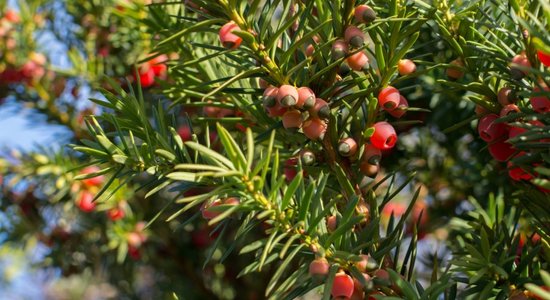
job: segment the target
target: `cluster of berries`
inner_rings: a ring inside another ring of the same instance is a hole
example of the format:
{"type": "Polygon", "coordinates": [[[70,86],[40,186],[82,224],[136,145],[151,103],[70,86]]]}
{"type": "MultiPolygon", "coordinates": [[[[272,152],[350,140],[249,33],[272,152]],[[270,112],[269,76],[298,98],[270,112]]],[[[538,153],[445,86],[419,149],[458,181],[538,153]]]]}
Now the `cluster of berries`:
{"type": "MultiPolygon", "coordinates": [[[[361,261],[356,262],[355,266],[361,273],[362,279],[352,277],[343,270],[338,271],[333,279],[331,293],[334,299],[347,299],[351,300],[364,299],[367,293],[370,299],[374,299],[375,295],[385,296],[377,287],[377,285],[390,285],[390,280],[389,275],[387,271],[383,269],[377,269],[377,264],[369,255],[360,255],[361,261]]],[[[316,280],[325,280],[329,272],[330,265],[326,258],[322,257],[318,257],[309,264],[309,274],[316,280]]]]}
{"type": "Polygon", "coordinates": [[[163,54],[156,57],[146,62],[139,67],[137,73],[132,76],[135,82],[139,76],[140,83],[143,88],[147,88],[153,86],[155,83],[155,78],[158,78],[162,80],[167,80],[167,67],[166,63],[168,60],[168,56],[163,54]]]}
{"type": "MultiPolygon", "coordinates": [[[[76,184],[73,186],[73,190],[78,193],[76,203],[80,210],[87,213],[93,212],[96,208],[96,204],[93,200],[101,185],[104,183],[105,179],[103,175],[101,175],[91,178],[83,179],[80,184],[76,184]]],[[[125,201],[119,201],[116,206],[112,207],[106,211],[107,216],[113,221],[121,220],[125,215],[125,211],[124,207],[126,203],[125,201]]],[[[101,170],[96,166],[90,166],[85,168],[81,172],[81,174],[92,174],[101,170]]]]}

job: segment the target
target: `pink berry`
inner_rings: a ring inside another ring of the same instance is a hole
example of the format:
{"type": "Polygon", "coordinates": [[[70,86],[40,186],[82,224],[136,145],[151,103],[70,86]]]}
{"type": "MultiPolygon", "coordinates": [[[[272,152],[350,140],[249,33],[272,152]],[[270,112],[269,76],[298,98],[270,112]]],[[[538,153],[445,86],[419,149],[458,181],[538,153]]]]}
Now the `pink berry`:
{"type": "Polygon", "coordinates": [[[358,28],[354,26],[348,26],[345,31],[344,33],[344,37],[346,42],[354,47],[358,48],[364,45],[365,36],[363,32],[358,28]]]}
{"type": "Polygon", "coordinates": [[[397,141],[397,136],[395,130],[392,125],[386,122],[382,121],[374,124],[373,126],[375,130],[373,134],[370,138],[371,144],[375,147],[382,150],[386,150],[390,149],[394,147],[397,141]]]}
{"type": "Polygon", "coordinates": [[[332,50],[331,55],[333,60],[337,60],[341,58],[346,56],[348,52],[348,45],[344,40],[340,39],[334,42],[332,46],[332,50]]]}
{"type": "Polygon", "coordinates": [[[228,48],[229,49],[235,49],[239,47],[242,41],[242,38],[234,34],[233,31],[240,30],[239,26],[232,21],[229,22],[222,26],[219,32],[219,38],[224,47],[228,48]]]}
{"type": "Polygon", "coordinates": [[[350,276],[343,272],[338,272],[335,276],[332,287],[331,295],[335,298],[338,299],[342,298],[347,299],[351,297],[353,293],[354,289],[354,284],[353,280],[350,276]]]}
{"type": "MultiPolygon", "coordinates": [[[[100,186],[104,181],[104,175],[100,175],[98,176],[82,180],[83,184],[88,187],[96,186],[100,186]]],[[[81,171],[80,174],[90,174],[95,173],[100,171],[100,168],[96,166],[88,166],[81,171]]]]}
{"type": "Polygon", "coordinates": [[[277,99],[281,105],[281,106],[286,107],[288,107],[296,105],[298,101],[299,96],[296,87],[295,87],[291,85],[283,85],[279,87],[277,95],[277,99]]]}
{"type": "Polygon", "coordinates": [[[367,24],[375,20],[376,18],[376,14],[374,10],[370,7],[366,5],[358,5],[355,9],[354,14],[355,20],[360,23],[367,23],[367,24]]]}
{"type": "Polygon", "coordinates": [[[312,261],[309,266],[309,274],[312,276],[325,276],[328,274],[330,265],[329,264],[327,260],[323,257],[319,257],[312,261]]]}
{"type": "Polygon", "coordinates": [[[311,108],[309,110],[310,115],[315,118],[326,119],[328,119],[330,115],[330,108],[327,102],[324,100],[320,98],[316,98],[315,101],[314,106],[311,108]]]}
{"type": "Polygon", "coordinates": [[[360,71],[365,70],[369,67],[369,60],[367,56],[364,52],[365,51],[360,51],[358,52],[353,54],[349,56],[346,60],[350,68],[356,71],[360,71]]]}
{"type": "Polygon", "coordinates": [[[512,157],[512,155],[517,151],[513,148],[512,144],[501,141],[499,141],[488,146],[488,148],[489,152],[494,159],[498,161],[502,162],[506,161],[512,157]]]}
{"type": "Polygon", "coordinates": [[[387,111],[391,111],[395,109],[400,105],[401,99],[399,91],[395,88],[391,86],[387,86],[380,91],[378,95],[378,103],[380,107],[387,111]]]}
{"type": "Polygon", "coordinates": [[[521,68],[528,68],[532,67],[525,53],[521,53],[516,55],[511,59],[510,68],[512,73],[512,77],[516,79],[520,79],[526,75],[528,74],[528,70],[524,70],[521,68]]]}
{"type": "Polygon", "coordinates": [[[357,147],[357,142],[352,138],[348,137],[343,139],[339,141],[338,147],[338,151],[342,156],[346,157],[353,156],[357,151],[358,145],[357,147]]]}
{"type": "Polygon", "coordinates": [[[308,87],[301,87],[297,89],[298,95],[298,100],[296,104],[297,109],[298,108],[302,108],[307,109],[314,107],[316,97],[313,91],[308,87]]]}
{"type": "MultiPolygon", "coordinates": [[[[544,89],[545,94],[541,95],[535,96],[530,97],[529,100],[533,109],[534,110],[539,113],[545,113],[550,112],[550,99],[547,95],[550,90],[547,86],[544,89]]],[[[540,87],[536,87],[532,90],[535,92],[541,93],[540,87]]]]}
{"type": "Polygon", "coordinates": [[[299,129],[302,125],[303,121],[301,112],[298,110],[288,110],[282,117],[282,119],[283,125],[285,129],[299,129]]]}
{"type": "Polygon", "coordinates": [[[277,101],[278,88],[270,86],[265,89],[263,95],[263,100],[262,100],[264,108],[266,108],[267,109],[276,105],[277,101]]]}
{"type": "Polygon", "coordinates": [[[495,114],[490,114],[483,117],[479,120],[478,127],[478,132],[480,136],[484,141],[488,142],[492,142],[506,134],[506,128],[504,123],[498,123],[494,122],[500,117],[495,114]]]}
{"type": "Polygon", "coordinates": [[[500,112],[500,116],[503,117],[509,115],[509,114],[518,113],[520,112],[520,110],[518,106],[514,104],[508,104],[503,107],[500,112]]]}
{"type": "Polygon", "coordinates": [[[94,195],[90,192],[85,190],[80,193],[80,194],[79,198],[77,202],[78,207],[84,212],[90,212],[94,211],[96,205],[93,201],[94,195]]]}
{"type": "Polygon", "coordinates": [[[107,212],[108,217],[113,221],[116,221],[122,219],[125,215],[125,214],[124,210],[118,207],[116,207],[109,209],[107,212]]]}
{"type": "Polygon", "coordinates": [[[412,60],[408,59],[400,59],[398,63],[398,71],[400,75],[405,76],[403,75],[408,75],[414,73],[416,70],[416,66],[415,64],[412,60]]]}
{"type": "Polygon", "coordinates": [[[327,127],[326,123],[323,121],[317,118],[310,118],[304,122],[303,127],[303,132],[305,136],[312,140],[316,140],[322,137],[326,131],[327,127]]]}
{"type": "Polygon", "coordinates": [[[409,107],[408,102],[404,96],[400,95],[400,101],[398,107],[395,109],[387,112],[391,115],[396,118],[400,118],[406,113],[406,109],[409,107]]]}

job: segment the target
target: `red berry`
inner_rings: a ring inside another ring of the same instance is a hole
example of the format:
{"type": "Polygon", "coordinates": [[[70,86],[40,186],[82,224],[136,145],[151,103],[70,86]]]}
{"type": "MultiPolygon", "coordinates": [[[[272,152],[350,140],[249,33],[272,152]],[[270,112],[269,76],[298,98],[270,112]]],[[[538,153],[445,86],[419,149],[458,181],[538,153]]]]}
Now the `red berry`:
{"type": "Polygon", "coordinates": [[[148,66],[144,66],[140,68],[139,75],[140,83],[143,88],[147,88],[153,86],[155,82],[155,77],[154,70],[148,66]]]}
{"type": "Polygon", "coordinates": [[[308,87],[301,87],[297,89],[298,95],[298,100],[296,104],[297,109],[298,108],[302,108],[307,109],[314,107],[316,97],[313,91],[308,87]]]}
{"type": "Polygon", "coordinates": [[[405,76],[403,75],[408,75],[414,73],[416,70],[416,66],[415,64],[412,60],[408,59],[400,59],[398,63],[398,71],[400,75],[405,76]]]}
{"type": "MultiPolygon", "coordinates": [[[[545,113],[550,112],[550,99],[547,95],[550,90],[548,87],[544,87],[544,94],[530,97],[529,100],[534,110],[539,113],[545,113]]],[[[532,90],[537,93],[541,93],[540,87],[536,87],[532,90]]]]}
{"type": "Polygon", "coordinates": [[[85,190],[80,193],[79,199],[77,200],[77,204],[80,209],[84,212],[90,212],[94,211],[96,205],[93,201],[94,195],[88,191],[85,190]]]}
{"type": "Polygon", "coordinates": [[[278,90],[277,97],[278,102],[279,101],[280,105],[284,107],[288,107],[296,105],[298,101],[299,96],[296,87],[295,87],[291,85],[282,85],[278,90]]]}
{"type": "Polygon", "coordinates": [[[192,134],[190,126],[186,125],[183,125],[179,127],[177,132],[178,134],[184,142],[193,140],[192,139],[192,134]]]}
{"type": "MultiPolygon", "coordinates": [[[[98,176],[82,180],[83,184],[88,187],[96,186],[100,186],[104,181],[104,175],[100,175],[98,176]]],[[[100,168],[96,166],[88,166],[81,171],[80,174],[90,174],[95,173],[100,171],[100,168]]]]}
{"type": "Polygon", "coordinates": [[[367,56],[364,51],[359,51],[349,56],[346,60],[350,68],[356,71],[360,71],[365,70],[369,67],[369,60],[367,56]]]}
{"type": "Polygon", "coordinates": [[[288,110],[282,117],[282,119],[283,125],[285,129],[299,129],[302,125],[303,121],[301,112],[298,110],[288,110]]]}
{"type": "Polygon", "coordinates": [[[506,128],[504,123],[498,123],[494,122],[500,117],[495,114],[490,114],[483,117],[479,120],[478,127],[478,132],[480,136],[484,141],[488,142],[492,142],[501,137],[506,133],[506,128]]]}
{"type": "Polygon", "coordinates": [[[125,215],[125,214],[124,210],[119,207],[116,207],[109,209],[107,212],[108,217],[113,221],[116,221],[122,219],[125,215]]]}
{"type": "Polygon", "coordinates": [[[549,67],[550,65],[550,54],[548,54],[540,50],[538,50],[537,53],[537,55],[541,63],[547,67],[549,67]]]}
{"type": "Polygon", "coordinates": [[[387,86],[380,91],[378,95],[378,103],[380,107],[387,111],[391,111],[395,109],[400,105],[401,99],[399,91],[395,88],[391,86],[387,86]]]}
{"type": "Polygon", "coordinates": [[[331,55],[333,60],[337,60],[341,58],[346,56],[348,52],[348,45],[344,40],[340,39],[334,42],[332,46],[332,50],[331,55]]]}
{"type": "Polygon", "coordinates": [[[391,115],[396,118],[400,118],[406,113],[406,109],[409,107],[408,102],[404,96],[400,95],[400,101],[398,107],[395,109],[387,112],[391,115]]]}
{"type": "Polygon", "coordinates": [[[527,129],[520,127],[515,126],[511,126],[509,130],[509,134],[508,139],[511,139],[517,136],[518,135],[528,131],[527,129]]]}
{"type": "Polygon", "coordinates": [[[234,34],[233,31],[240,30],[239,26],[232,21],[229,22],[222,26],[219,32],[219,38],[224,47],[228,48],[229,49],[235,49],[239,47],[242,41],[242,38],[234,34]]]}
{"type": "Polygon", "coordinates": [[[303,127],[303,132],[305,136],[312,140],[316,140],[322,137],[326,131],[327,127],[326,123],[323,121],[317,118],[310,118],[304,122],[303,127]]]}
{"type": "Polygon", "coordinates": [[[309,274],[312,276],[325,276],[328,274],[330,265],[329,264],[327,260],[323,257],[319,257],[312,261],[309,266],[309,274]]]}
{"type": "Polygon", "coordinates": [[[204,202],[202,206],[201,207],[201,213],[203,218],[207,220],[209,220],[213,219],[219,215],[221,214],[221,212],[216,210],[216,211],[210,209],[214,207],[221,205],[222,203],[220,199],[216,199],[214,202],[210,203],[204,202]]]}
{"type": "Polygon", "coordinates": [[[506,105],[501,109],[500,114],[501,117],[507,116],[507,115],[515,113],[519,113],[520,111],[519,107],[514,104],[510,104],[506,105]]]}
{"type": "Polygon", "coordinates": [[[449,63],[451,66],[446,70],[446,74],[449,79],[453,80],[457,80],[463,77],[464,73],[462,69],[464,66],[464,64],[460,58],[457,58],[449,63]]]}
{"type": "Polygon", "coordinates": [[[511,158],[511,157],[516,151],[512,146],[512,144],[501,141],[499,141],[488,146],[489,153],[490,153],[495,160],[503,162],[506,161],[511,158]]]}
{"type": "Polygon", "coordinates": [[[346,157],[353,156],[357,151],[357,142],[352,138],[348,137],[343,139],[339,141],[338,147],[338,151],[341,155],[346,157]]]}
{"type": "Polygon", "coordinates": [[[373,134],[370,138],[371,144],[375,147],[382,150],[386,150],[390,149],[394,147],[397,141],[397,136],[395,130],[392,125],[386,122],[382,121],[374,124],[373,126],[375,130],[373,134]]]}
{"type": "Polygon", "coordinates": [[[350,26],[346,28],[344,35],[345,41],[349,44],[357,48],[361,47],[364,43],[365,37],[364,33],[358,28],[354,26],[350,26]]]}
{"type": "Polygon", "coordinates": [[[507,164],[508,169],[508,173],[511,178],[516,181],[527,180],[529,180],[533,178],[533,176],[520,167],[516,167],[510,160],[507,164]]]}
{"type": "Polygon", "coordinates": [[[324,100],[320,98],[316,98],[315,101],[314,106],[310,109],[309,110],[310,116],[314,118],[324,119],[328,119],[330,115],[330,108],[327,102],[324,100]]]}
{"type": "Polygon", "coordinates": [[[18,13],[15,11],[11,9],[7,9],[5,12],[4,17],[6,20],[12,23],[18,23],[22,20],[21,19],[18,13]]]}
{"type": "Polygon", "coordinates": [[[375,20],[376,18],[376,14],[374,10],[370,7],[366,5],[357,5],[359,6],[355,7],[354,16],[356,21],[362,23],[360,22],[367,23],[367,24],[375,20]]]}
{"type": "Polygon", "coordinates": [[[338,272],[335,276],[333,283],[331,294],[335,299],[344,298],[346,299],[351,297],[353,293],[354,289],[354,284],[353,280],[350,276],[343,272],[338,272]]]}

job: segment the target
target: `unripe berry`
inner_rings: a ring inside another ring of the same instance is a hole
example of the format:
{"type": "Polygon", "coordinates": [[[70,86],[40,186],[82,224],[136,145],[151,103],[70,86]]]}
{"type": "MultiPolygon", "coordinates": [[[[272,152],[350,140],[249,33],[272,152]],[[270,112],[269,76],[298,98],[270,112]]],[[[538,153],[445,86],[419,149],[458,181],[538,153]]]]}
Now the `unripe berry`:
{"type": "Polygon", "coordinates": [[[547,67],[549,67],[550,65],[550,54],[548,54],[540,50],[538,50],[537,53],[537,55],[541,63],[547,67]]]}
{"type": "Polygon", "coordinates": [[[503,87],[498,91],[497,98],[499,103],[503,106],[514,103],[516,99],[515,94],[511,88],[509,87],[503,87]]]}
{"type": "Polygon", "coordinates": [[[341,58],[346,56],[348,52],[348,45],[344,40],[340,39],[334,42],[332,46],[332,50],[331,55],[333,60],[337,60],[341,58]]]}
{"type": "Polygon", "coordinates": [[[380,91],[378,95],[378,103],[381,108],[387,111],[391,111],[395,109],[400,105],[401,99],[399,91],[395,88],[391,86],[387,86],[380,91]]]}
{"type": "Polygon", "coordinates": [[[263,94],[263,98],[262,100],[264,108],[268,109],[269,108],[273,107],[277,104],[277,100],[278,88],[269,86],[265,89],[263,94]]]}
{"type": "Polygon", "coordinates": [[[363,32],[358,28],[354,26],[348,26],[345,31],[344,33],[344,37],[346,42],[354,47],[358,48],[364,45],[365,36],[363,32]]]}
{"type": "Polygon", "coordinates": [[[521,53],[516,55],[511,59],[510,67],[510,71],[513,79],[519,80],[523,78],[524,76],[528,74],[528,70],[523,70],[520,68],[529,68],[532,66],[531,65],[525,53],[521,53]]]}
{"type": "Polygon", "coordinates": [[[363,155],[361,159],[366,162],[367,162],[372,165],[379,165],[382,155],[382,153],[380,149],[370,144],[366,144],[364,148],[363,155]]]}
{"type": "Polygon", "coordinates": [[[239,47],[242,41],[242,38],[234,34],[233,31],[237,30],[241,30],[240,29],[237,24],[236,24],[232,21],[229,22],[222,26],[219,32],[219,37],[220,41],[225,48],[231,49],[235,49],[239,47]]]}
{"type": "Polygon", "coordinates": [[[346,157],[353,156],[357,151],[357,142],[352,138],[348,137],[341,140],[340,141],[338,145],[338,151],[342,156],[346,157]]]}
{"type": "MultiPolygon", "coordinates": [[[[550,89],[547,87],[544,88],[545,94],[531,97],[530,96],[529,100],[533,109],[534,110],[539,113],[545,113],[550,112],[550,98],[548,98],[547,94],[549,93],[550,89]]],[[[532,90],[535,92],[540,92],[540,87],[536,87],[532,90]]]]}
{"type": "Polygon", "coordinates": [[[282,119],[283,125],[285,129],[292,129],[296,130],[300,128],[302,125],[303,121],[301,112],[298,110],[289,110],[283,115],[282,119]]]}
{"type": "Polygon", "coordinates": [[[93,201],[94,195],[90,192],[85,190],[81,192],[77,202],[78,207],[84,212],[90,212],[94,211],[96,205],[93,201]]]}
{"type": "Polygon", "coordinates": [[[520,111],[519,107],[514,104],[510,104],[506,105],[501,109],[500,114],[501,117],[507,116],[507,115],[515,113],[519,113],[520,111]]]}
{"type": "Polygon", "coordinates": [[[354,289],[354,284],[353,280],[350,276],[343,272],[338,272],[335,276],[332,287],[331,294],[335,299],[340,299],[342,298],[347,299],[351,297],[353,293],[354,289]]]}
{"type": "Polygon", "coordinates": [[[303,165],[309,166],[313,165],[316,161],[316,155],[310,150],[305,149],[301,151],[300,156],[301,161],[303,165]]]}
{"type": "Polygon", "coordinates": [[[349,56],[346,60],[350,68],[356,71],[360,71],[365,70],[369,67],[369,60],[367,56],[364,52],[365,51],[360,51],[358,52],[353,54],[349,56]]]}
{"type": "Polygon", "coordinates": [[[412,60],[408,59],[400,59],[398,63],[398,71],[400,75],[405,76],[403,75],[408,75],[414,73],[416,70],[416,66],[415,64],[412,60]]]}
{"type": "Polygon", "coordinates": [[[370,257],[369,255],[362,254],[359,256],[363,259],[360,261],[355,263],[355,267],[361,272],[365,272],[367,269],[367,267],[370,257]]]}
{"type": "Polygon", "coordinates": [[[330,108],[327,102],[320,98],[316,98],[314,106],[310,109],[309,110],[310,115],[315,118],[326,119],[328,119],[330,115],[330,108]]]}
{"type": "Polygon", "coordinates": [[[326,224],[328,232],[333,232],[337,229],[338,225],[338,221],[337,216],[333,215],[329,216],[328,215],[326,222],[328,223],[326,224]]]}
{"type": "Polygon", "coordinates": [[[312,261],[309,266],[309,274],[312,276],[325,276],[328,274],[330,265],[329,264],[327,260],[323,257],[319,257],[312,261]]]}
{"type": "MultiPolygon", "coordinates": [[[[100,175],[98,176],[82,180],[83,184],[88,187],[96,186],[100,186],[104,181],[104,175],[100,175]]],[[[81,171],[80,174],[90,174],[95,173],[100,171],[100,168],[96,166],[88,166],[81,171]]]]}
{"type": "Polygon", "coordinates": [[[360,164],[360,172],[366,176],[373,178],[376,176],[379,170],[379,165],[371,164],[367,161],[361,161],[360,164]]]}
{"type": "Polygon", "coordinates": [[[491,142],[501,137],[506,133],[506,129],[504,124],[494,122],[500,117],[495,114],[490,114],[483,117],[479,120],[478,127],[478,132],[480,136],[483,140],[487,142],[491,142]]]}
{"type": "Polygon", "coordinates": [[[516,151],[512,146],[512,144],[501,141],[499,141],[488,146],[488,148],[489,152],[494,159],[498,161],[502,162],[506,161],[512,157],[512,156],[516,151]]]}
{"type": "Polygon", "coordinates": [[[376,18],[376,14],[374,10],[370,7],[366,5],[357,5],[359,6],[355,7],[354,16],[356,21],[362,23],[360,22],[367,23],[367,24],[375,20],[376,18]]]}
{"type": "Polygon", "coordinates": [[[457,80],[463,77],[464,75],[464,71],[463,73],[462,67],[464,67],[464,64],[460,58],[458,58],[450,62],[451,67],[447,68],[446,73],[447,77],[452,80],[457,80]]]}
{"type": "Polygon", "coordinates": [[[308,87],[301,87],[297,89],[298,95],[298,100],[296,104],[296,108],[301,108],[308,109],[314,106],[316,97],[315,96],[314,92],[308,87]]]}
{"type": "Polygon", "coordinates": [[[395,130],[392,125],[386,122],[382,121],[374,124],[373,126],[375,130],[373,134],[370,138],[371,144],[375,147],[382,150],[386,150],[390,149],[394,147],[397,141],[397,136],[395,130]]]}
{"type": "Polygon", "coordinates": [[[395,109],[387,112],[391,115],[396,118],[400,118],[406,113],[406,109],[409,107],[408,102],[404,96],[400,95],[400,101],[398,107],[395,109]]]}
{"type": "Polygon", "coordinates": [[[317,118],[310,118],[304,122],[303,127],[303,132],[305,136],[312,140],[316,140],[322,137],[326,131],[327,127],[326,123],[323,121],[317,118]]]}
{"type": "Polygon", "coordinates": [[[281,106],[286,107],[295,106],[298,101],[299,96],[296,87],[295,87],[291,85],[281,85],[283,86],[279,87],[277,95],[277,99],[281,105],[281,106]]]}

